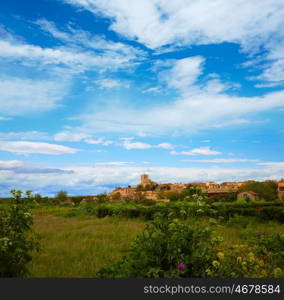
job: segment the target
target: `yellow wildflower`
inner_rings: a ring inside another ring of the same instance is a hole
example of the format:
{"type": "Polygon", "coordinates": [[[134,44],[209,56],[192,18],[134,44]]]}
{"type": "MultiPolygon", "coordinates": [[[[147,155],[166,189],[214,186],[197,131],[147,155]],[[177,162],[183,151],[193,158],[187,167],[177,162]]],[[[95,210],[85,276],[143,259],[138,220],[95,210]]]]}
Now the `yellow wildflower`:
{"type": "Polygon", "coordinates": [[[248,258],[249,262],[254,262],[255,260],[254,254],[253,253],[249,253],[248,258]]]}
{"type": "Polygon", "coordinates": [[[211,276],[209,275],[212,275],[212,271],[210,269],[206,269],[205,273],[206,271],[207,275],[211,276]]]}
{"type": "Polygon", "coordinates": [[[242,257],[238,256],[237,258],[237,262],[240,263],[242,262],[242,257]]]}
{"type": "Polygon", "coordinates": [[[278,267],[274,269],[273,272],[275,277],[279,277],[283,274],[281,274],[282,272],[281,268],[278,267]]]}
{"type": "Polygon", "coordinates": [[[213,266],[217,268],[221,265],[220,264],[219,261],[214,260],[212,263],[213,266]]]}
{"type": "Polygon", "coordinates": [[[222,252],[218,252],[217,254],[218,258],[222,260],[223,258],[224,260],[224,253],[222,252]]]}

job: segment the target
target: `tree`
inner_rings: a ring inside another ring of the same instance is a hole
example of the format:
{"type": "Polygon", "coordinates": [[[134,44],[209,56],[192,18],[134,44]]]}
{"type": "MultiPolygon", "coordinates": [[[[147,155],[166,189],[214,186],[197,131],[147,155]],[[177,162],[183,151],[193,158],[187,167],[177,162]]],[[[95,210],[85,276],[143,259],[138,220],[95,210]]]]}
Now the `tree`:
{"type": "Polygon", "coordinates": [[[252,182],[245,184],[244,185],[240,187],[239,192],[246,191],[252,191],[259,194],[260,198],[261,198],[267,201],[274,201],[277,197],[277,185],[275,182],[269,181],[267,182],[252,182]]]}
{"type": "Polygon", "coordinates": [[[70,200],[71,200],[74,205],[79,205],[83,199],[83,196],[72,196],[70,200]]]}
{"type": "Polygon", "coordinates": [[[103,193],[99,194],[95,196],[96,200],[96,203],[104,203],[108,202],[109,199],[107,195],[103,193]]]}
{"type": "Polygon", "coordinates": [[[55,197],[58,201],[59,203],[64,202],[68,200],[67,193],[67,192],[62,190],[58,192],[55,197]]]}
{"type": "Polygon", "coordinates": [[[117,192],[113,193],[111,197],[113,201],[117,202],[121,200],[121,193],[120,192],[117,192]]]}
{"type": "Polygon", "coordinates": [[[0,277],[25,277],[28,273],[27,264],[32,260],[31,251],[39,251],[39,247],[38,236],[32,231],[33,218],[31,212],[31,205],[33,202],[33,198],[30,191],[25,193],[25,198],[22,198],[22,192],[17,190],[12,190],[11,192],[13,196],[7,210],[1,210],[0,213],[0,277]]]}

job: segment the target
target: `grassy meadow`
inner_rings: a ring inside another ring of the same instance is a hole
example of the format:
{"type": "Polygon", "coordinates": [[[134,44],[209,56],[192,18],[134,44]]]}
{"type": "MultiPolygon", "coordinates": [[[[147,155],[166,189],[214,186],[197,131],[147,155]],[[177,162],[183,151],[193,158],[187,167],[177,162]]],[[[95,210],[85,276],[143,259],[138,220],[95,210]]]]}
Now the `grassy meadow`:
{"type": "MultiPolygon", "coordinates": [[[[123,217],[109,216],[102,218],[98,218],[94,216],[78,215],[71,217],[66,217],[72,208],[68,207],[50,206],[35,209],[34,225],[34,229],[41,237],[41,251],[33,254],[33,260],[29,265],[30,277],[66,277],[70,278],[83,277],[97,277],[97,273],[102,267],[106,267],[117,261],[121,256],[125,255],[131,243],[138,234],[142,232],[148,221],[137,218],[128,219],[123,217]]],[[[190,218],[185,221],[186,222],[203,226],[210,226],[214,231],[214,235],[224,238],[222,243],[232,245],[245,243],[249,240],[251,235],[258,233],[262,234],[279,233],[284,234],[284,226],[274,221],[264,222],[257,221],[254,217],[246,217],[245,222],[220,222],[207,217],[200,218],[190,218]]]]}

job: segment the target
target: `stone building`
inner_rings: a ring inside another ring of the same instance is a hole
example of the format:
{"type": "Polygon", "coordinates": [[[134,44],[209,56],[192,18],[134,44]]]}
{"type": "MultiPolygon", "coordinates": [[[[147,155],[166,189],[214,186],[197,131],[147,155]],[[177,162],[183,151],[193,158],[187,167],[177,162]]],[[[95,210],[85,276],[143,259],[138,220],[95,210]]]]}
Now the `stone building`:
{"type": "Polygon", "coordinates": [[[141,178],[140,186],[141,185],[142,187],[146,187],[145,186],[150,184],[154,182],[151,180],[150,179],[148,174],[142,174],[140,178],[141,178]]]}
{"type": "Polygon", "coordinates": [[[259,194],[252,191],[244,191],[237,194],[237,200],[239,200],[247,198],[251,200],[255,201],[260,199],[259,194]]]}
{"type": "Polygon", "coordinates": [[[284,181],[283,179],[279,182],[278,183],[278,197],[280,200],[284,200],[284,181]]]}

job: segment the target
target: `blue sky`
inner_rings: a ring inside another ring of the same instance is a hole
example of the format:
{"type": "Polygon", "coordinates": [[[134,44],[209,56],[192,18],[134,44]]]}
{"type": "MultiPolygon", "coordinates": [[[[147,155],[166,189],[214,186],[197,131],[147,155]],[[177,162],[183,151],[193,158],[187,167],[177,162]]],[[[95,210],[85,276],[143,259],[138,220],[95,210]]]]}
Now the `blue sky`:
{"type": "Polygon", "coordinates": [[[6,196],[11,188],[30,189],[45,195],[52,195],[63,188],[71,194],[91,194],[106,192],[119,185],[137,184],[141,173],[146,172],[157,182],[225,181],[279,179],[284,177],[283,141],[284,89],[284,3],[280,0],[245,1],[241,0],[178,0],[174,1],[158,0],[111,0],[11,0],[0,3],[0,196],[6,196]]]}

